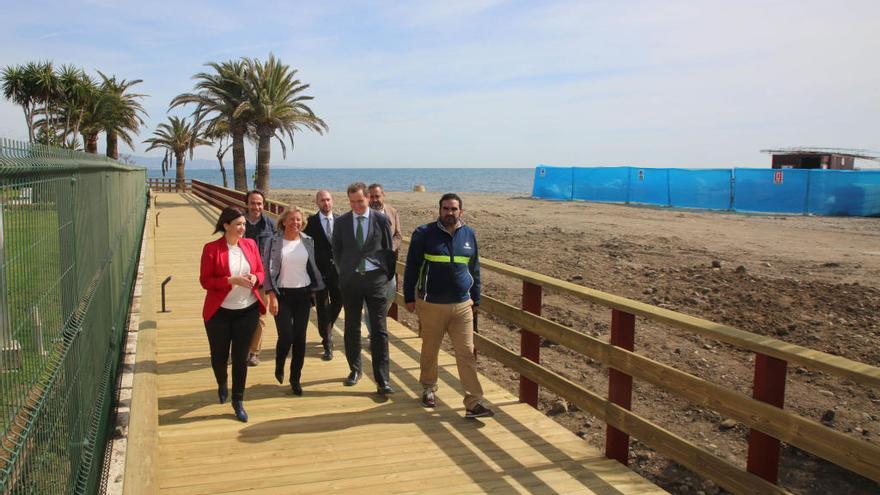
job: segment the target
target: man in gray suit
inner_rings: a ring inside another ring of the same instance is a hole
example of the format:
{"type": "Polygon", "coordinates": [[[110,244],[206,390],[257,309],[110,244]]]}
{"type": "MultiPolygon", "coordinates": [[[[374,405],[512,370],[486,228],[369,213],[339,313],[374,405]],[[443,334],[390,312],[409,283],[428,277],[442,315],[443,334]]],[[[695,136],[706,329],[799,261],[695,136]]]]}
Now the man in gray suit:
{"type": "Polygon", "coordinates": [[[367,186],[360,181],[350,185],[346,190],[352,210],[336,218],[333,229],[332,242],[333,259],[338,272],[345,314],[344,340],[346,357],[351,372],[343,383],[348,386],[354,386],[362,376],[361,361],[361,312],[365,303],[369,311],[371,329],[370,344],[373,372],[379,394],[385,395],[394,393],[389,377],[388,341],[386,321],[387,302],[386,291],[389,280],[395,276],[396,265],[394,261],[392,237],[389,221],[386,216],[368,208],[367,186]]]}

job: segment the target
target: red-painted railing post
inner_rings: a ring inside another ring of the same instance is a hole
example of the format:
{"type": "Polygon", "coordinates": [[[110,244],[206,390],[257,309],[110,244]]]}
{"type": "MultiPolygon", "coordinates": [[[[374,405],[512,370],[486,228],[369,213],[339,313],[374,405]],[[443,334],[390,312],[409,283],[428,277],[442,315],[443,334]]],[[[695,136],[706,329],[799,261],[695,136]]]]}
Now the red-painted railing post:
{"type": "MultiPolygon", "coordinates": [[[[753,398],[780,408],[784,407],[787,362],[764,354],[756,353],[753,392],[753,398]]],[[[755,429],[750,429],[748,441],[748,447],[747,470],[752,473],[772,483],[776,483],[778,478],[779,457],[779,440],[755,429]]]]}
{"type": "MultiPolygon", "coordinates": [[[[542,297],[542,287],[523,280],[522,301],[522,309],[536,315],[541,315],[542,297]]],[[[540,363],[540,336],[521,328],[521,356],[536,363],[540,363]]],[[[519,400],[532,406],[537,408],[538,398],[538,384],[521,375],[520,378],[519,400]]]]}
{"type": "MultiPolygon", "coordinates": [[[[630,351],[634,351],[635,315],[622,311],[614,309],[612,311],[610,344],[630,351]]],[[[632,395],[632,376],[611,368],[609,372],[609,387],[608,400],[626,409],[631,409],[632,395]]],[[[629,435],[607,424],[606,431],[606,457],[616,460],[624,465],[628,465],[629,447],[629,435]]]]}

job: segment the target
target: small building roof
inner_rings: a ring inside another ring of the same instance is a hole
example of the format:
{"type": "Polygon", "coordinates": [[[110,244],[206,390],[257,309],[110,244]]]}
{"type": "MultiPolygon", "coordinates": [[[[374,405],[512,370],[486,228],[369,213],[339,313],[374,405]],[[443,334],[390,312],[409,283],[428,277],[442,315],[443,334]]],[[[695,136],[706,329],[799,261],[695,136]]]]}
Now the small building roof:
{"type": "Polygon", "coordinates": [[[862,149],[831,148],[813,147],[792,147],[788,148],[765,149],[760,152],[774,154],[821,155],[835,155],[869,160],[880,161],[880,152],[862,149]]]}

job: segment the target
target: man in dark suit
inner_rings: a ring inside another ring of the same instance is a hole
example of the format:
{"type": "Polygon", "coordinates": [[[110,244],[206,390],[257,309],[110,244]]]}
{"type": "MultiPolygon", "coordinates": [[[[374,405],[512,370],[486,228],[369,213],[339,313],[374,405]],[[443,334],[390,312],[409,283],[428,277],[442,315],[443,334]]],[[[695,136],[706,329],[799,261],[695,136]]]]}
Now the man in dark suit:
{"type": "Polygon", "coordinates": [[[326,288],[316,294],[316,307],[318,327],[324,351],[322,359],[328,361],[333,359],[332,329],[342,307],[342,295],[340,289],[338,274],[334,265],[331,243],[334,222],[336,217],[333,213],[333,201],[329,192],[325,190],[319,190],[316,194],[317,213],[309,217],[304,232],[314,239],[316,263],[321,274],[326,288]]]}
{"type": "Polygon", "coordinates": [[[344,336],[346,357],[350,368],[350,373],[344,383],[348,386],[356,385],[362,375],[361,362],[361,314],[364,303],[368,306],[371,322],[370,345],[374,376],[379,394],[385,395],[393,393],[389,378],[388,338],[386,323],[386,288],[390,279],[395,276],[396,265],[393,260],[393,249],[391,229],[387,217],[381,213],[373,211],[368,207],[367,188],[363,182],[357,182],[346,188],[351,210],[336,219],[333,229],[332,244],[333,258],[339,277],[345,311],[345,323],[344,336]]]}

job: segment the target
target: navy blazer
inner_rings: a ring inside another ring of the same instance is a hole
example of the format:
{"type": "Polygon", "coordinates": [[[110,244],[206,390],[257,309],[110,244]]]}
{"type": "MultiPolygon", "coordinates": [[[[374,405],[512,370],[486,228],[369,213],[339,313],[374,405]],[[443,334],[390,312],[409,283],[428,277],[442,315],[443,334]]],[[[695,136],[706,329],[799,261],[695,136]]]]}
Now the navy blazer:
{"type": "Polygon", "coordinates": [[[371,211],[368,219],[369,223],[367,235],[363,245],[359,247],[354,232],[354,214],[350,211],[336,218],[334,224],[332,242],[333,258],[342,286],[355,274],[361,259],[366,259],[380,268],[385,274],[389,280],[395,276],[396,268],[390,223],[387,217],[379,212],[371,211]]]}
{"type": "MultiPolygon", "coordinates": [[[[336,275],[333,260],[331,242],[326,233],[319,213],[309,216],[305,228],[303,232],[311,237],[314,241],[315,258],[317,266],[325,278],[332,275],[336,275]]],[[[334,225],[338,216],[334,214],[334,225]]]]}

